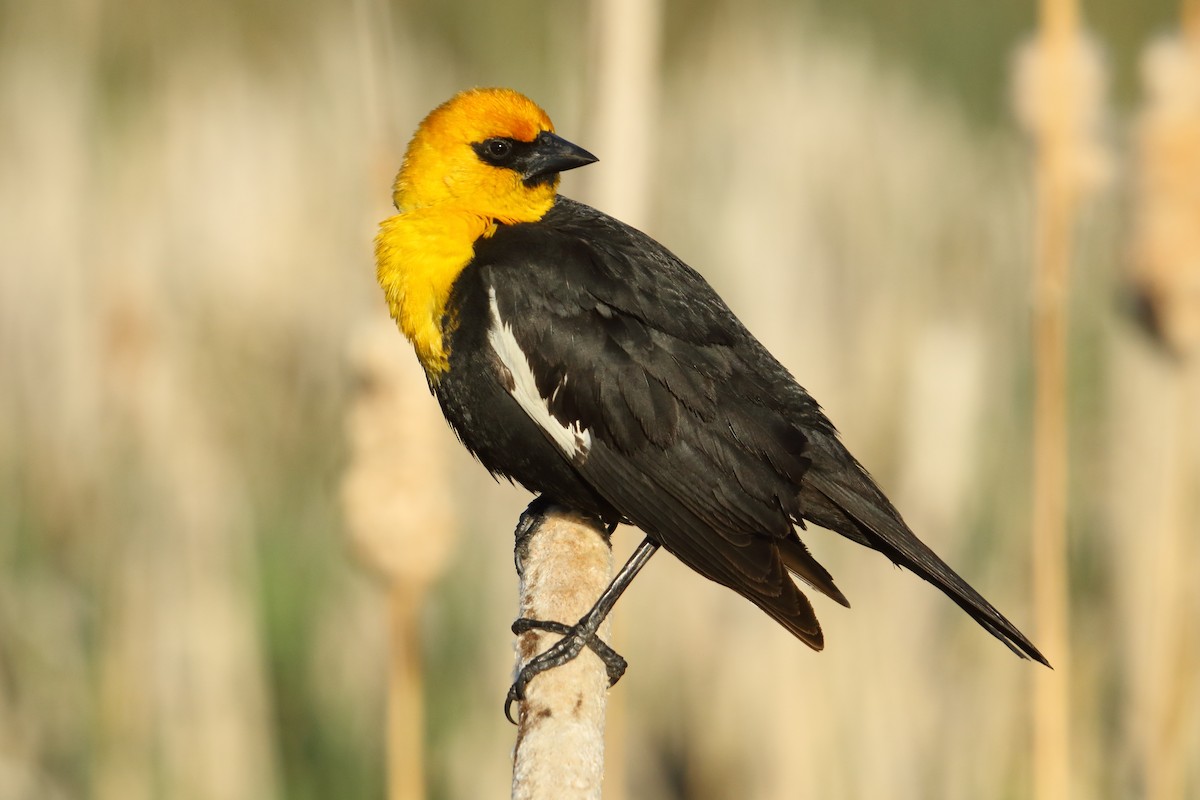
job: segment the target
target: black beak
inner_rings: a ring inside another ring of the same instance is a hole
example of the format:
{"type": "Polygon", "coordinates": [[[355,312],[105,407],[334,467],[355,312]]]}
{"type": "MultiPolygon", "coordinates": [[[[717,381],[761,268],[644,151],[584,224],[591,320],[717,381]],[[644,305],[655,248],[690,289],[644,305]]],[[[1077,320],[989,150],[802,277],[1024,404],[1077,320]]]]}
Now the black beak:
{"type": "Polygon", "coordinates": [[[525,183],[532,186],[550,180],[558,173],[597,162],[597,157],[580,147],[552,133],[543,131],[533,142],[533,146],[524,160],[521,173],[525,183]]]}

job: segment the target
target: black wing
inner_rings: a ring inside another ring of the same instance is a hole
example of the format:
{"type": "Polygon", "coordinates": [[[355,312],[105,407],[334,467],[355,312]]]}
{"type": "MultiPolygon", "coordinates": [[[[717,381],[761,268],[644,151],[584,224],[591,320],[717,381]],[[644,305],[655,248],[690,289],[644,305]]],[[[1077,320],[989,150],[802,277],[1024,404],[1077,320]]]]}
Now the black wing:
{"type": "Polygon", "coordinates": [[[795,525],[808,518],[882,552],[939,586],[984,626],[1015,649],[1043,661],[1033,645],[914,536],[866,473],[838,441],[836,431],[810,396],[738,320],[705,280],[651,238],[586,206],[562,198],[542,222],[505,228],[477,244],[476,259],[484,283],[494,291],[499,314],[528,358],[540,394],[557,420],[591,431],[592,446],[574,465],[582,479],[624,516],[698,572],[741,593],[811,646],[819,649],[824,641],[811,605],[790,578],[789,571],[843,605],[846,599],[796,536],[795,525]]]}

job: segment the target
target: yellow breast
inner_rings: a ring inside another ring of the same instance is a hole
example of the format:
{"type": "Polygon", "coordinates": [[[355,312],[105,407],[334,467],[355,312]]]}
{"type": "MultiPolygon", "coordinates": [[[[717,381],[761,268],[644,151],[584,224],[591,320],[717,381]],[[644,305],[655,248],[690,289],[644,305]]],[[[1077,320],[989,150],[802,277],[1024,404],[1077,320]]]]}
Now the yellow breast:
{"type": "Polygon", "coordinates": [[[496,225],[491,219],[467,212],[428,208],[414,210],[391,217],[382,222],[375,243],[378,282],[384,291],[391,315],[400,329],[413,345],[430,381],[436,383],[449,366],[446,335],[453,330],[456,320],[447,317],[447,302],[454,282],[473,257],[475,241],[482,236],[490,236],[496,225]]]}

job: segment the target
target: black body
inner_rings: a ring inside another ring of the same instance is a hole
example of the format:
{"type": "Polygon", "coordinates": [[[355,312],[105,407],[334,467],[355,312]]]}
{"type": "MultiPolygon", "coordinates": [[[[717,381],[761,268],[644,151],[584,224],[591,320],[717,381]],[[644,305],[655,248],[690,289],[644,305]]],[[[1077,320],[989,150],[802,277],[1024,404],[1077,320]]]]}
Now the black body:
{"type": "Polygon", "coordinates": [[[834,428],[811,397],[739,321],[705,280],[650,237],[585,205],[563,198],[537,223],[500,226],[493,236],[476,241],[475,257],[455,283],[445,315],[450,367],[434,388],[443,411],[462,441],[492,473],[507,476],[532,491],[608,521],[634,524],[693,569],[745,596],[815,649],[824,646],[821,631],[808,600],[790,578],[789,571],[838,602],[849,605],[827,572],[811,556],[794,531],[806,519],[876,550],[940,588],[980,624],[1018,653],[1046,663],[1033,644],[914,535],[868,474],[841,444],[834,428]],[[508,393],[512,380],[489,344],[491,290],[501,317],[527,356],[541,396],[564,425],[576,422],[593,436],[589,451],[569,459],[508,393]]]}

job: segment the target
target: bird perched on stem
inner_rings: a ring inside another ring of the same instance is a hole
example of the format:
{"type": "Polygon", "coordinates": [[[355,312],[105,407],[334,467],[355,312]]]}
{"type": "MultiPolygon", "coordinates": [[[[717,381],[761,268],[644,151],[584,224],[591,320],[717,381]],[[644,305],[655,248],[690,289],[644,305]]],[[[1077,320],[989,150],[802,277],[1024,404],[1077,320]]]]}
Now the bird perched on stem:
{"type": "Polygon", "coordinates": [[[793,578],[848,607],[846,598],[796,535],[808,520],[871,548],[937,586],[981,625],[1020,655],[1048,663],[1023,634],[914,535],[868,473],[848,451],[815,400],[742,324],[702,276],[649,236],[599,211],[556,194],[560,172],[597,161],[590,153],[558,136],[543,109],[512,89],[476,89],[460,93],[427,115],[414,135],[393,188],[398,214],[384,221],[376,240],[377,275],[393,317],[414,347],[433,393],[458,437],[489,471],[518,482],[543,498],[597,517],[610,525],[633,524],[647,539],[588,616],[572,626],[556,621],[518,620],[516,628],[543,627],[567,636],[520,674],[508,699],[519,699],[529,678],[590,648],[605,660],[615,681],[625,663],[594,637],[596,627],[630,579],[660,545],[697,572],[742,594],[814,650],[823,649],[823,633],[808,599],[793,578]]]}

